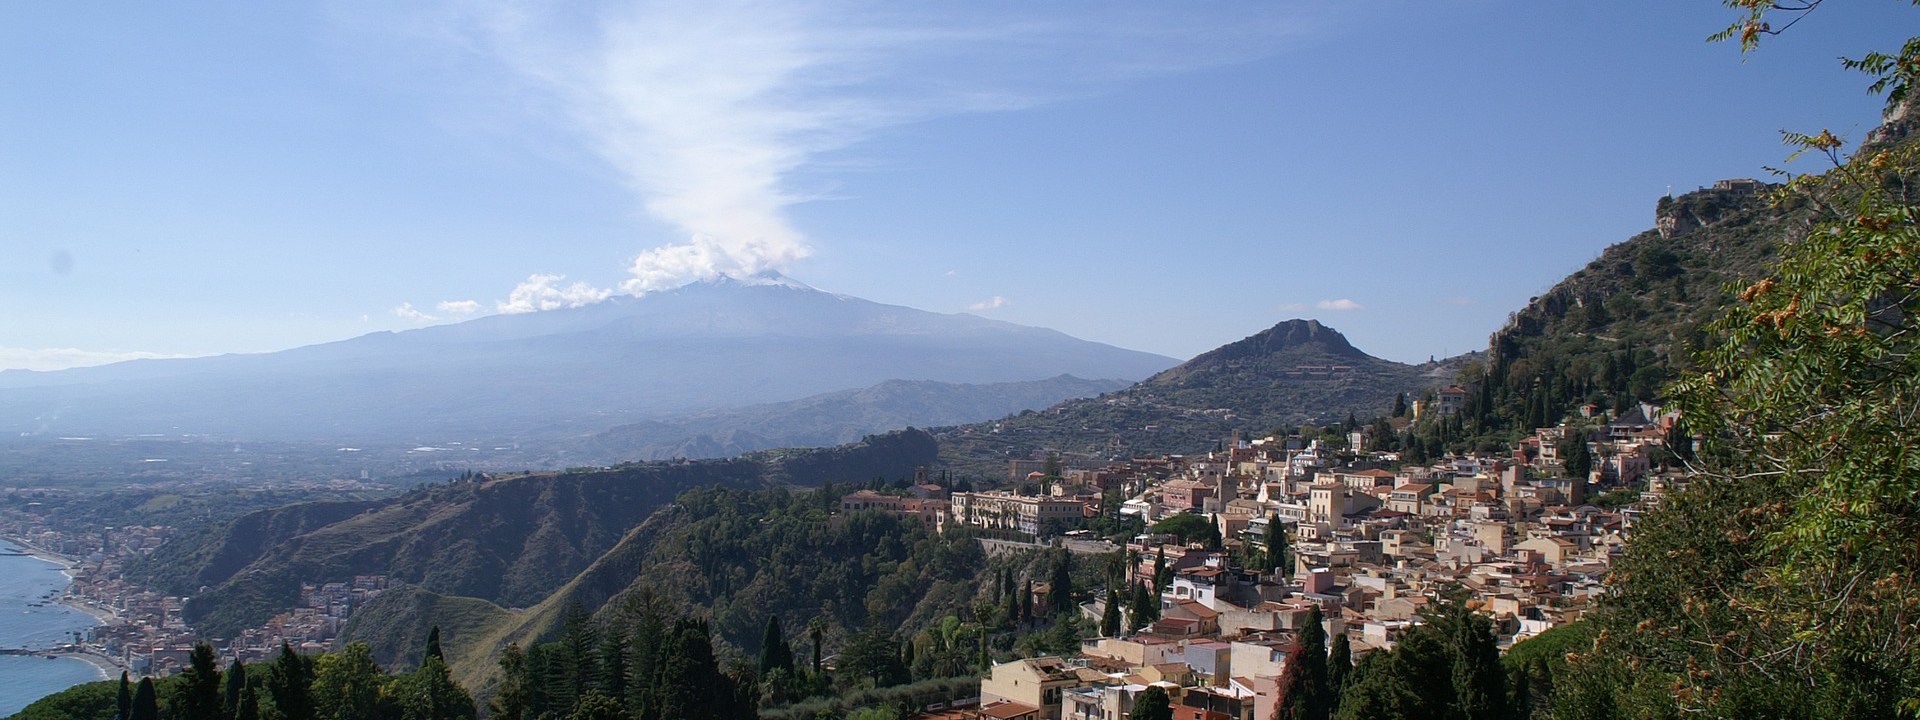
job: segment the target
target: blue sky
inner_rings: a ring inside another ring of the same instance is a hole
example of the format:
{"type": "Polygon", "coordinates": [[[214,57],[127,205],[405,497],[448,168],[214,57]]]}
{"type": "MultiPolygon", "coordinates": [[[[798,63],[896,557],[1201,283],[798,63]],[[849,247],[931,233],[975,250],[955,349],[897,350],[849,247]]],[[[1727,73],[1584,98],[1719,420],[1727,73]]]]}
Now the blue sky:
{"type": "Polygon", "coordinates": [[[1880,102],[1834,60],[1904,41],[1915,15],[1894,1],[1824,8],[1751,56],[1703,39],[1732,18],[1711,0],[1064,3],[420,3],[401,11],[371,0],[253,4],[218,0],[184,7],[43,3],[0,4],[0,367],[51,368],[124,357],[266,351],[501,312],[565,305],[722,274],[775,269],[822,289],[941,312],[968,312],[1186,358],[1292,317],[1319,317],[1374,354],[1407,362],[1479,348],[1512,311],[1611,244],[1649,227],[1657,197],[1781,165],[1780,131],[1830,129],[1856,139],[1873,126],[1880,102]]]}

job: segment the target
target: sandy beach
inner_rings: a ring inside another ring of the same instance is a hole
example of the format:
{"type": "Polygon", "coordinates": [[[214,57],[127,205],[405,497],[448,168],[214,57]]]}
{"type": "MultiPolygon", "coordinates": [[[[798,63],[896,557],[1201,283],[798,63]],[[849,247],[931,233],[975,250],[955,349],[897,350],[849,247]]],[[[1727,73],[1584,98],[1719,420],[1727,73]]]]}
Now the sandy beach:
{"type": "Polygon", "coordinates": [[[49,654],[53,657],[76,659],[86,662],[94,666],[100,673],[102,680],[115,679],[124,669],[117,661],[104,655],[88,652],[60,652],[49,654]]]}

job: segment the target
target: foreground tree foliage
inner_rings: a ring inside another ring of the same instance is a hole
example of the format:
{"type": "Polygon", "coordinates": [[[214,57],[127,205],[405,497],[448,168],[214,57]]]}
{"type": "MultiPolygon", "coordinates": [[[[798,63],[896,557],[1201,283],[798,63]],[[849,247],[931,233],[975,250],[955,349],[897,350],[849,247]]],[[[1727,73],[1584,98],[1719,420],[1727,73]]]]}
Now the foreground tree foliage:
{"type": "MultiPolygon", "coordinates": [[[[1889,122],[1850,158],[1841,156],[1842,141],[1829,133],[1789,136],[1789,141],[1832,162],[1831,171],[1794,178],[1777,201],[1810,207],[1822,219],[1786,245],[1774,273],[1738,293],[1740,303],[1713,328],[1719,340],[1672,390],[1690,425],[1704,437],[1694,482],[1639,527],[1626,555],[1616,566],[1592,648],[1577,655],[1553,702],[1555,718],[1771,717],[1794,718],[1920,718],[1920,445],[1920,235],[1912,80],[1920,71],[1920,41],[1909,41],[1896,55],[1873,54],[1847,65],[1876,74],[1875,88],[1890,93],[1889,122]]],[[[1743,11],[1741,20],[1721,35],[1749,48],[1823,2],[1788,6],[1767,2],[1728,2],[1743,11]]]]}
{"type": "MultiPolygon", "coordinates": [[[[1496,634],[1489,618],[1468,608],[1460,597],[1445,600],[1425,614],[1423,622],[1402,634],[1392,651],[1375,651],[1343,674],[1344,689],[1333,703],[1339,710],[1332,716],[1345,720],[1505,720],[1528,716],[1514,713],[1508,702],[1507,672],[1500,665],[1496,634]]],[[[1327,717],[1328,707],[1309,704],[1319,714],[1289,717],[1327,717]]]]}
{"type": "Polygon", "coordinates": [[[477,714],[473,699],[448,673],[444,661],[431,653],[416,672],[387,673],[378,667],[365,643],[351,643],[339,652],[315,656],[301,655],[285,644],[273,662],[251,668],[236,664],[223,673],[218,670],[213,649],[202,643],[191,652],[189,668],[178,675],[158,679],[142,678],[134,690],[127,690],[127,680],[83,684],[46,697],[24,708],[13,720],[317,720],[473,720],[477,714]]]}

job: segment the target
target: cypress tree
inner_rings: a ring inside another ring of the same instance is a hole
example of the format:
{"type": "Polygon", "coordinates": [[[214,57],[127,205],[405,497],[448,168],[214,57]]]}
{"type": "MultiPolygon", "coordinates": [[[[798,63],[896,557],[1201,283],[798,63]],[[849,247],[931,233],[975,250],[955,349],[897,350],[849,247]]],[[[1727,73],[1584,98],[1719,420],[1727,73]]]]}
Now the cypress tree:
{"type": "Polygon", "coordinates": [[[241,690],[240,697],[234,715],[234,720],[259,720],[260,715],[257,690],[250,684],[241,690]]]}
{"type": "Polygon", "coordinates": [[[1158,550],[1153,568],[1153,590],[1155,594],[1163,593],[1171,579],[1170,571],[1166,564],[1166,560],[1164,546],[1158,550]]]}
{"type": "Polygon", "coordinates": [[[1526,668],[1517,666],[1508,670],[1507,683],[1507,702],[1511,720],[1531,720],[1533,703],[1528,675],[1526,668]]]}
{"type": "Polygon", "coordinates": [[[445,659],[440,640],[441,631],[439,625],[433,625],[431,628],[427,638],[424,657],[428,657],[439,658],[444,663],[445,659]]]}
{"type": "Polygon", "coordinates": [[[1053,566],[1048,598],[1050,612],[1055,616],[1073,612],[1074,608],[1071,569],[1071,555],[1061,550],[1053,566]]]}
{"type": "Polygon", "coordinates": [[[759,672],[763,676],[776,669],[792,670],[792,662],[791,651],[787,644],[777,615],[770,615],[764,628],[758,663],[759,672]]]}
{"type": "Polygon", "coordinates": [[[1338,712],[1341,696],[1353,673],[1350,642],[1346,633],[1342,632],[1333,637],[1328,661],[1327,704],[1330,715],[1338,712]]]}
{"type": "Polygon", "coordinates": [[[819,673],[821,666],[821,655],[822,640],[827,627],[827,621],[822,617],[816,617],[809,621],[807,630],[811,641],[812,649],[811,665],[814,672],[819,673]]]}
{"type": "Polygon", "coordinates": [[[1282,577],[1290,579],[1293,573],[1292,564],[1288,558],[1290,550],[1285,526],[1278,514],[1270,514],[1264,538],[1267,556],[1265,566],[1271,568],[1279,568],[1282,577]]]}
{"type": "Polygon", "coordinates": [[[1021,622],[1030,622],[1034,619],[1032,598],[1033,594],[1032,587],[1032,580],[1028,579],[1023,585],[1023,589],[1020,595],[1020,616],[1019,618],[1021,622]]]}
{"type": "Polygon", "coordinates": [[[1136,583],[1134,587],[1132,600],[1129,604],[1131,615],[1130,625],[1133,630],[1137,631],[1155,622],[1159,616],[1159,604],[1157,596],[1153,595],[1145,583],[1136,583]]]}
{"type": "Polygon", "coordinates": [[[1118,594],[1109,586],[1107,593],[1100,628],[1101,634],[1106,637],[1116,637],[1120,635],[1122,621],[1118,594]]]}
{"type": "Polygon", "coordinates": [[[120,678],[120,682],[116,700],[117,720],[129,720],[132,701],[132,690],[128,672],[123,670],[120,678]]]}
{"type": "Polygon", "coordinates": [[[1295,717],[1311,720],[1323,720],[1329,716],[1327,649],[1323,618],[1318,603],[1310,605],[1305,623],[1299,631],[1298,638],[1301,648],[1299,659],[1302,681],[1307,689],[1299,701],[1306,714],[1295,717]]]}
{"type": "Polygon", "coordinates": [[[143,677],[138,684],[130,702],[129,720],[159,720],[159,713],[158,700],[152,679],[143,677]]]}
{"type": "Polygon", "coordinates": [[[223,703],[223,709],[226,716],[230,718],[237,717],[242,695],[248,684],[243,664],[236,658],[226,673],[223,703]]]}
{"type": "Polygon", "coordinates": [[[1461,605],[1450,608],[1455,658],[1452,675],[1456,703],[1466,718],[1499,718],[1508,716],[1505,674],[1500,666],[1497,642],[1489,620],[1461,605]]]}

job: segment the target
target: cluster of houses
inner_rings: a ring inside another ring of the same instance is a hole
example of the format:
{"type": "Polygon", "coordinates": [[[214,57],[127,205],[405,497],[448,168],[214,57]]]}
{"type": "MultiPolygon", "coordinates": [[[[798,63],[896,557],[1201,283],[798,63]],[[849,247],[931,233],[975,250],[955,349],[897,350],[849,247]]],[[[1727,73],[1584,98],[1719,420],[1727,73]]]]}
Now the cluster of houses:
{"type": "MultiPolygon", "coordinates": [[[[1567,427],[1541,428],[1511,454],[1459,456],[1427,466],[1402,465],[1392,453],[1336,454],[1315,441],[1276,437],[1234,442],[1209,455],[1102,462],[1058,457],[1045,494],[956,493],[942,501],[935,486],[924,486],[914,512],[947,514],[926,520],[1039,534],[1047,517],[1094,516],[1112,487],[1126,496],[1121,511],[1154,522],[1185,513],[1211,520],[1223,541],[1216,550],[1147,534],[1126,545],[1131,583],[1154,583],[1156,565],[1172,573],[1159,598],[1159,619],[1137,632],[1088,639],[1075,657],[1034,657],[995,665],[982,682],[980,704],[945,716],[1010,720],[1116,720],[1127,716],[1138,693],[1156,685],[1167,690],[1177,719],[1246,720],[1271,717],[1280,700],[1280,677],[1310,608],[1318,605],[1329,637],[1345,634],[1356,655],[1388,648],[1444,593],[1465,594],[1467,604],[1494,619],[1504,646],[1574,620],[1602,589],[1603,576],[1624,546],[1636,519],[1686,479],[1682,474],[1656,471],[1652,457],[1675,417],[1643,405],[1593,428],[1586,439],[1593,469],[1583,477],[1567,477],[1558,454],[1567,427]],[[1234,558],[1263,557],[1270,522],[1284,524],[1290,557],[1279,567],[1242,567],[1234,558]],[[1636,488],[1601,505],[1595,499],[1617,488],[1636,488]]],[[[866,507],[891,507],[871,498],[880,494],[863,491],[847,498],[866,507]]],[[[1105,609],[1097,598],[1080,609],[1096,625],[1105,609]]],[[[1023,463],[1010,468],[1015,481],[1036,472],[1023,463]]]]}

